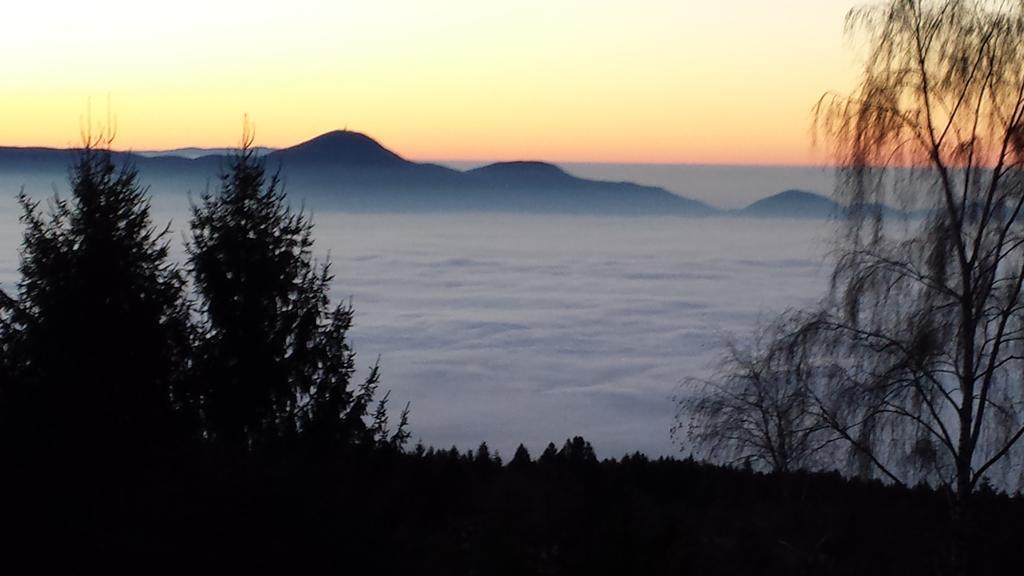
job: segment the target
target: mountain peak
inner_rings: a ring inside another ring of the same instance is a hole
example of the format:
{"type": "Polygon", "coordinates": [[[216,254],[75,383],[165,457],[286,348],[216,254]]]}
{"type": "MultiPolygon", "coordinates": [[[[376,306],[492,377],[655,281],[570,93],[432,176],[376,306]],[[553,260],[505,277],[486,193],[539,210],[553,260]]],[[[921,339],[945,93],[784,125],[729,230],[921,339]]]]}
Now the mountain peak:
{"type": "Polygon", "coordinates": [[[572,177],[559,167],[549,163],[538,161],[509,161],[494,163],[468,171],[478,175],[493,177],[505,177],[513,175],[522,178],[527,178],[533,180],[548,180],[571,179],[572,177]]]}
{"type": "Polygon", "coordinates": [[[374,139],[361,132],[344,129],[329,131],[314,137],[308,140],[295,145],[295,147],[317,144],[360,143],[379,145],[374,139]]]}
{"type": "Polygon", "coordinates": [[[828,199],[821,195],[816,193],[797,189],[788,189],[761,200],[774,199],[777,201],[798,201],[821,202],[828,199]]]}
{"type": "Polygon", "coordinates": [[[385,165],[405,162],[401,157],[380,145],[377,141],[363,133],[346,130],[334,130],[320,135],[294,146],[279,151],[278,154],[287,158],[291,162],[306,162],[348,164],[363,165],[385,165]]]}
{"type": "Polygon", "coordinates": [[[741,210],[741,214],[757,216],[822,217],[833,217],[840,214],[840,206],[831,199],[812,192],[790,189],[757,201],[741,210]]]}

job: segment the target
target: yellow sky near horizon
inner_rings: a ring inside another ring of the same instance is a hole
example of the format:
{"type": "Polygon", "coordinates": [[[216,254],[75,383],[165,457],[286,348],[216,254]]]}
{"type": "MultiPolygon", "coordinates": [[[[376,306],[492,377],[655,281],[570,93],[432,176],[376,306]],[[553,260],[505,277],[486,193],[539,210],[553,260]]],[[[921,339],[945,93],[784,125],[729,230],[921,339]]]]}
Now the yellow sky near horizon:
{"type": "Polygon", "coordinates": [[[254,121],[259,146],[285,147],[329,130],[346,127],[369,134],[402,155],[414,159],[488,160],[543,159],[549,161],[762,164],[819,163],[822,154],[811,146],[811,108],[826,90],[848,91],[857,69],[853,48],[843,36],[843,16],[856,2],[845,0],[720,0],[713,2],[650,0],[519,0],[511,3],[474,0],[378,0],[374,2],[292,0],[285,2],[186,0],[164,3],[98,0],[86,3],[37,0],[29,5],[3,8],[6,28],[0,39],[0,145],[76,145],[89,100],[95,120],[104,117],[108,94],[117,123],[117,148],[140,150],[193,146],[216,147],[237,144],[244,113],[254,121]]]}

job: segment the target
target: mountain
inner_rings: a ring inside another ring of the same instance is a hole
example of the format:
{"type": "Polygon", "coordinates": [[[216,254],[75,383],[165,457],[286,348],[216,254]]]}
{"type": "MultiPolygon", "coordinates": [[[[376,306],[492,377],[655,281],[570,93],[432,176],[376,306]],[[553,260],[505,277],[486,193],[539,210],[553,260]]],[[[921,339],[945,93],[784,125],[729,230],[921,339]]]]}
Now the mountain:
{"type": "Polygon", "coordinates": [[[66,174],[70,163],[74,158],[73,151],[66,149],[47,148],[37,147],[5,147],[0,149],[0,170],[5,172],[28,173],[60,169],[66,174]]]}
{"type": "MultiPolygon", "coordinates": [[[[663,188],[626,182],[592,180],[573,176],[557,166],[539,161],[500,162],[464,171],[433,164],[409,161],[362,133],[344,130],[329,132],[290,147],[276,150],[258,149],[270,171],[278,170],[289,196],[314,208],[370,212],[504,212],[615,215],[673,215],[702,216],[725,214],[745,216],[822,218],[840,214],[839,205],[817,194],[793,189],[764,199],[736,212],[723,212],[701,202],[669,192],[663,188]]],[[[217,179],[229,160],[224,150],[189,148],[176,151],[135,153],[114,152],[119,161],[134,163],[154,195],[169,198],[185,192],[195,195],[217,186],[217,179]]],[[[53,186],[66,187],[68,165],[74,160],[74,150],[46,148],[0,148],[0,195],[14,195],[22,183],[31,195],[49,194],[53,186]]]]}
{"type": "Polygon", "coordinates": [[[532,208],[547,211],[569,212],[588,211],[615,214],[681,214],[697,216],[710,215],[719,211],[704,203],[677,195],[660,188],[627,182],[596,181],[575,177],[553,164],[533,161],[495,163],[467,171],[466,175],[475,179],[479,187],[489,191],[492,197],[501,197],[508,207],[528,211],[532,208]]]}
{"type": "Polygon", "coordinates": [[[804,218],[830,218],[838,216],[842,213],[842,207],[831,199],[814,193],[800,190],[787,190],[757,201],[736,212],[737,215],[752,217],[781,217],[804,218]]]}
{"type": "Polygon", "coordinates": [[[706,204],[676,195],[663,189],[629,183],[586,180],[569,175],[556,166],[540,162],[513,162],[499,163],[463,172],[435,164],[412,162],[387,149],[365,134],[349,131],[334,131],[267,155],[268,166],[282,165],[289,190],[298,191],[312,204],[357,211],[483,211],[537,213],[544,212],[589,214],[662,214],[706,215],[717,212],[706,204]]]}
{"type": "MultiPolygon", "coordinates": [[[[158,150],[134,151],[134,154],[145,157],[179,157],[189,159],[194,159],[206,156],[227,156],[234,150],[230,148],[211,148],[187,147],[167,150],[158,150]]],[[[255,147],[257,155],[264,156],[275,150],[271,148],[261,147],[255,147]]]]}
{"type": "Polygon", "coordinates": [[[512,180],[524,185],[543,187],[574,185],[574,178],[557,166],[548,163],[537,161],[514,161],[510,162],[499,162],[468,170],[466,173],[491,182],[500,185],[512,180]]]}
{"type": "Polygon", "coordinates": [[[410,163],[395,153],[387,149],[371,138],[359,132],[338,130],[326,133],[291,147],[275,151],[269,155],[269,159],[299,166],[318,165],[322,167],[340,166],[359,167],[392,168],[410,163]]]}
{"type": "MultiPolygon", "coordinates": [[[[752,203],[743,209],[731,212],[730,214],[747,217],[788,218],[827,219],[846,217],[850,208],[818,194],[799,190],[787,190],[752,203]]],[[[875,203],[866,203],[860,207],[869,215],[879,210],[888,219],[924,218],[930,213],[928,210],[906,211],[875,203]]]]}

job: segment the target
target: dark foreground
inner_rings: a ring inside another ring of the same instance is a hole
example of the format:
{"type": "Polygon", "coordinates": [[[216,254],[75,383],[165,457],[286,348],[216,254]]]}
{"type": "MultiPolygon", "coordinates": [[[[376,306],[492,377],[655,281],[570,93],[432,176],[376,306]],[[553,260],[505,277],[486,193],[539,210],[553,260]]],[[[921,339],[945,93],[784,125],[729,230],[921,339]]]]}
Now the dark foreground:
{"type": "MultiPolygon", "coordinates": [[[[578,439],[530,461],[522,453],[504,466],[484,450],[472,454],[418,449],[412,453],[355,452],[329,459],[300,454],[235,458],[192,452],[146,470],[114,465],[98,469],[58,470],[37,462],[34,471],[7,469],[4,475],[4,557],[9,566],[32,566],[31,572],[91,573],[125,569],[141,574],[177,573],[546,574],[943,574],[950,535],[945,496],[926,489],[905,490],[823,474],[765,475],[679,460],[650,460],[641,455],[598,462],[587,444],[578,439]]],[[[984,492],[977,498],[971,561],[973,574],[1011,573],[1020,560],[1019,534],[1024,530],[1024,502],[984,492]]]]}

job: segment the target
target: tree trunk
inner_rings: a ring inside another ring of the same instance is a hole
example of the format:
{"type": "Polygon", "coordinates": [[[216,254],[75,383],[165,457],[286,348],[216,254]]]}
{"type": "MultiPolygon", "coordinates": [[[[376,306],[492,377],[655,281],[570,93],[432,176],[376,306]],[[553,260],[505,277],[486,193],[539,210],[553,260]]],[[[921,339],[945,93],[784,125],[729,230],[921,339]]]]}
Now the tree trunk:
{"type": "Polygon", "coordinates": [[[971,574],[970,563],[970,547],[972,531],[971,522],[970,489],[969,481],[958,480],[951,521],[950,573],[955,576],[967,576],[971,574]]]}

